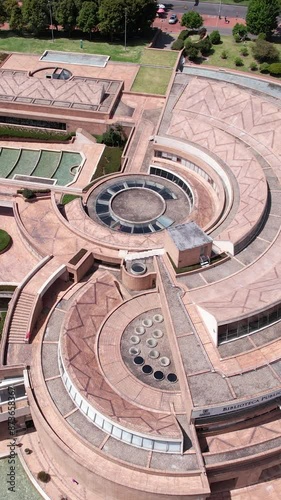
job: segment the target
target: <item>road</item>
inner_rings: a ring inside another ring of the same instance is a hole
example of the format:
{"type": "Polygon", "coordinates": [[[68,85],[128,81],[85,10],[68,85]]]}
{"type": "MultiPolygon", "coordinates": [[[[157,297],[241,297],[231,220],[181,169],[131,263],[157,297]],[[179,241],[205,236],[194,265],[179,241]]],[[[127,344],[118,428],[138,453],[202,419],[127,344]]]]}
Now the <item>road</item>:
{"type": "Polygon", "coordinates": [[[164,2],[164,4],[171,7],[171,9],[167,9],[169,14],[172,12],[177,13],[183,13],[188,11],[193,10],[197,12],[202,15],[202,14],[214,16],[218,16],[220,12],[222,17],[243,18],[245,19],[247,11],[247,7],[243,6],[235,5],[225,5],[223,3],[220,7],[220,1],[216,4],[207,3],[199,1],[199,5],[196,7],[194,7],[194,1],[176,0],[170,0],[169,4],[164,2]]]}

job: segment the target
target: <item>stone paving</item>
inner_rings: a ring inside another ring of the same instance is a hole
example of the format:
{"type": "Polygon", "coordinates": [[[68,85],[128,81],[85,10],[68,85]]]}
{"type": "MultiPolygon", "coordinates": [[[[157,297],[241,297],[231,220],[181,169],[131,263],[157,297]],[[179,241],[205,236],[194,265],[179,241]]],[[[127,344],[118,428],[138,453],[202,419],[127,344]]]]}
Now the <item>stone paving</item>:
{"type": "MultiPolygon", "coordinates": [[[[135,64],[117,63],[109,61],[106,67],[102,68],[79,65],[63,64],[60,66],[68,70],[75,76],[82,76],[89,78],[97,78],[111,80],[117,80],[124,81],[125,90],[130,90],[137,73],[139,69],[139,65],[135,64]]],[[[16,53],[18,54],[11,54],[9,58],[5,61],[1,67],[2,70],[13,70],[18,69],[27,71],[26,73],[34,71],[41,68],[46,68],[46,62],[40,61],[39,56],[22,54],[16,53]]],[[[54,63],[50,63],[50,67],[54,67],[54,63]]],[[[41,75],[37,72],[37,76],[41,75]]]]}

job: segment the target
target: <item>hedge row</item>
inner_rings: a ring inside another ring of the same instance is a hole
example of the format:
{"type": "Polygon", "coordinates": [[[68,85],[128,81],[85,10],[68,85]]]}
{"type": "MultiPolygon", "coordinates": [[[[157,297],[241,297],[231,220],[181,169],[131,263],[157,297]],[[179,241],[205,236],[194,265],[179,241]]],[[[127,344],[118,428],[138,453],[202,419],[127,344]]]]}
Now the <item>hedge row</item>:
{"type": "Polygon", "coordinates": [[[69,140],[76,134],[72,133],[68,133],[61,131],[55,132],[57,131],[40,130],[36,129],[36,130],[6,126],[0,126],[0,137],[4,137],[9,138],[9,137],[24,138],[40,140],[47,141],[53,141],[51,142],[58,141],[60,142],[69,140]]]}

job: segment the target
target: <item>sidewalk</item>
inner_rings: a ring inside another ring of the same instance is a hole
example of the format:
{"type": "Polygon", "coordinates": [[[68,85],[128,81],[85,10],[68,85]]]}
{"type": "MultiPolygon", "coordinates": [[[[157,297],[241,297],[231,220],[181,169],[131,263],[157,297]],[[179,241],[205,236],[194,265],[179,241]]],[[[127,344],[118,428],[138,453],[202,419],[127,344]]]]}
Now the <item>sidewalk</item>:
{"type": "MultiPolygon", "coordinates": [[[[219,19],[219,16],[203,15],[204,23],[204,27],[210,28],[227,31],[231,34],[233,28],[236,23],[246,24],[245,19],[241,18],[227,18],[229,21],[229,23],[225,23],[225,18],[219,19]]],[[[164,19],[156,18],[153,24],[153,28],[154,27],[160,28],[164,32],[177,34],[184,29],[187,29],[181,25],[181,16],[179,16],[179,21],[175,24],[169,24],[169,15],[164,19]]]]}

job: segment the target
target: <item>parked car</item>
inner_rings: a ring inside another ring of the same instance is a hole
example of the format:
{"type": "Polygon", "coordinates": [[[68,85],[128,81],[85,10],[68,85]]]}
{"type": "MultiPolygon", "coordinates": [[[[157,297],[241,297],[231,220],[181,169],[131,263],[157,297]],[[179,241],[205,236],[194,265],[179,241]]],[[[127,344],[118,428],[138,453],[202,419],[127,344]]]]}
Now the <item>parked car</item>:
{"type": "Polygon", "coordinates": [[[178,20],[177,16],[176,14],[172,14],[169,19],[169,24],[176,24],[178,20]]]}
{"type": "Polygon", "coordinates": [[[157,4],[158,9],[164,9],[165,11],[165,5],[163,4],[157,4]]]}

